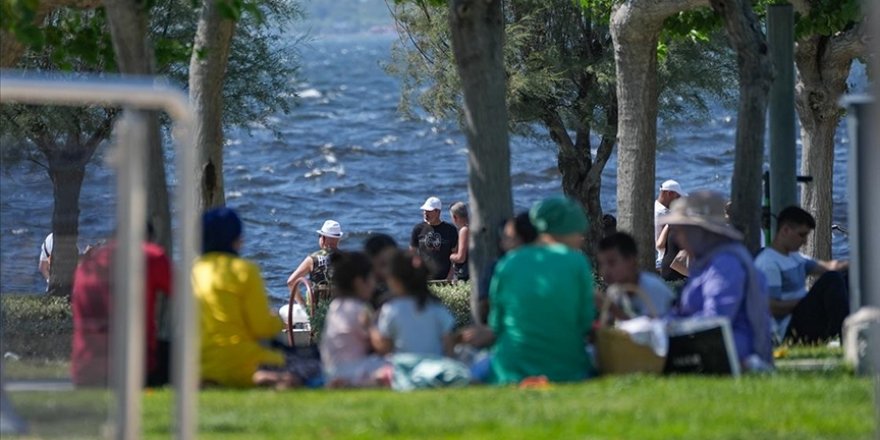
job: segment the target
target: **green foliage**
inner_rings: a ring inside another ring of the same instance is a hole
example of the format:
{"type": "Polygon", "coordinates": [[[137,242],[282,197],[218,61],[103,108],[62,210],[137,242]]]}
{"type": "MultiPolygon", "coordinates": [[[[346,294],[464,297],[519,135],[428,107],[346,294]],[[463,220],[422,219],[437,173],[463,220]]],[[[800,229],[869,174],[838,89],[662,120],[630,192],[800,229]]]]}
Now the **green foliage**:
{"type": "Polygon", "coordinates": [[[848,29],[863,19],[863,14],[861,8],[861,1],[857,0],[809,0],[810,10],[807,15],[796,14],[795,31],[796,38],[814,34],[826,36],[830,36],[848,29]]]}
{"type": "Polygon", "coordinates": [[[43,295],[24,295],[2,294],[0,298],[0,334],[2,334],[2,353],[12,352],[20,356],[45,360],[55,360],[66,359],[70,356],[72,333],[72,315],[70,306],[66,298],[43,295]]]}
{"type": "Polygon", "coordinates": [[[444,305],[448,308],[455,318],[455,328],[458,329],[464,327],[473,323],[470,304],[471,287],[471,283],[467,282],[465,283],[443,284],[432,285],[431,289],[434,294],[440,298],[444,305]]]}
{"type": "Polygon", "coordinates": [[[29,46],[36,47],[42,44],[43,38],[39,28],[35,22],[37,9],[39,4],[39,0],[0,0],[0,29],[9,33],[23,43],[29,46]]]}

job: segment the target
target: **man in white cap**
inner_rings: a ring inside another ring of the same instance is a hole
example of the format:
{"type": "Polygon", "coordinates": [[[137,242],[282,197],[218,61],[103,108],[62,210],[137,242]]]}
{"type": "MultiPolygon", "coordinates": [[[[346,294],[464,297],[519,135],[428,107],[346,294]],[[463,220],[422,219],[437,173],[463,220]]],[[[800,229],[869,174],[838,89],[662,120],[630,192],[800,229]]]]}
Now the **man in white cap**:
{"type": "MultiPolygon", "coordinates": [[[[308,275],[311,282],[315,285],[328,285],[331,279],[329,259],[331,253],[337,250],[339,242],[343,235],[339,222],[332,220],[326,220],[320,229],[316,231],[319,236],[319,250],[307,256],[293,273],[288,277],[287,284],[292,294],[298,280],[308,275]]],[[[305,304],[300,295],[296,295],[294,300],[298,303],[305,304]]]]}
{"type": "MultiPolygon", "coordinates": [[[[683,192],[680,184],[674,180],[666,180],[661,185],[659,189],[659,193],[654,205],[655,233],[654,241],[657,242],[663,228],[658,219],[670,213],[670,206],[673,201],[683,196],[687,196],[687,193],[683,192]]],[[[658,249],[656,259],[656,268],[660,268],[665,251],[658,249]]]]}
{"type": "Polygon", "coordinates": [[[450,255],[456,251],[458,246],[458,233],[456,227],[446,222],[441,220],[441,214],[442,204],[439,198],[430,196],[420,208],[423,212],[423,221],[415,226],[412,231],[410,243],[410,249],[417,252],[423,261],[427,263],[432,273],[431,280],[446,280],[451,279],[451,266],[450,255]]]}

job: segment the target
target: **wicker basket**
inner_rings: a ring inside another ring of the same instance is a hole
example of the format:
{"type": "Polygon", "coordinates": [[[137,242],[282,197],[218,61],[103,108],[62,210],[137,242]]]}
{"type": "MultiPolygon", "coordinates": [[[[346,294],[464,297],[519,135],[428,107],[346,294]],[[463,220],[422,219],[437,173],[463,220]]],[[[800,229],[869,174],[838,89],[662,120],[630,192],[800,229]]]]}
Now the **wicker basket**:
{"type": "Polygon", "coordinates": [[[615,375],[639,373],[660,374],[664,370],[665,358],[656,354],[651,347],[634,342],[627,332],[613,327],[613,323],[608,318],[612,301],[617,295],[613,294],[629,291],[635,292],[656,317],[656,309],[648,296],[637,286],[628,285],[609,290],[603,304],[602,312],[600,316],[600,327],[596,330],[595,349],[598,366],[601,373],[615,375]]]}

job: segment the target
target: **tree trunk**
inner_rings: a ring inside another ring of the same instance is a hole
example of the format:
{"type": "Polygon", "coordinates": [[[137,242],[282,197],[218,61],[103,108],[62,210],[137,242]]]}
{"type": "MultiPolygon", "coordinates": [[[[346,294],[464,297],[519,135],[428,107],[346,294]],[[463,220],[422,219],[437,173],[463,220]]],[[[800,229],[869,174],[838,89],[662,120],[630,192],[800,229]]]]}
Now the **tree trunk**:
{"type": "Polygon", "coordinates": [[[77,245],[78,238],[79,200],[82,184],[85,173],[85,162],[77,160],[73,164],[61,157],[49,159],[49,174],[52,181],[54,202],[52,220],[53,242],[50,271],[49,294],[55,296],[70,297],[72,291],[74,274],[79,255],[77,245]]]}
{"type": "Polygon", "coordinates": [[[617,79],[618,125],[617,134],[618,156],[617,181],[618,229],[631,233],[642,251],[640,255],[640,266],[647,270],[655,268],[655,254],[649,250],[655,249],[653,208],[656,174],[656,135],[658,108],[657,44],[665,19],[674,14],[708,4],[706,0],[629,0],[615,5],[612,12],[610,29],[613,40],[617,79]]]}
{"type": "Polygon", "coordinates": [[[834,136],[843,111],[838,102],[845,91],[853,57],[833,50],[838,47],[832,38],[821,36],[812,36],[799,40],[794,54],[797,67],[797,81],[795,89],[795,101],[801,126],[801,133],[803,146],[801,171],[803,175],[813,176],[813,181],[802,186],[802,207],[815,216],[816,228],[807,243],[805,252],[816,259],[831,260],[831,229],[833,209],[834,136]]]}
{"type": "MultiPolygon", "coordinates": [[[[146,2],[135,0],[103,0],[110,28],[116,59],[120,72],[124,74],[151,75],[155,73],[154,50],[148,34],[149,12],[146,2]]],[[[170,256],[172,252],[171,219],[169,197],[166,174],[164,151],[161,138],[159,116],[157,112],[147,112],[148,155],[147,186],[149,196],[147,206],[148,217],[154,228],[155,234],[155,241],[163,247],[170,256]]]]}
{"type": "Polygon", "coordinates": [[[190,99],[196,115],[194,130],[196,145],[199,155],[199,208],[203,210],[225,204],[225,197],[223,175],[223,149],[224,141],[222,121],[223,107],[222,87],[227,67],[227,62],[236,22],[222,16],[216,1],[205,0],[202,5],[190,64],[189,85],[190,99]]]}
{"type": "Polygon", "coordinates": [[[734,173],[732,179],[732,223],[745,233],[744,243],[754,253],[760,249],[761,205],[761,191],[766,115],[769,91],[772,80],[772,66],[765,37],[749,2],[742,0],[709,0],[713,8],[723,19],[726,31],[733,47],[736,51],[739,74],[739,103],[736,138],[734,173]]]}
{"type": "Polygon", "coordinates": [[[501,0],[449,0],[450,24],[454,54],[463,90],[465,117],[465,132],[469,146],[468,164],[471,217],[469,261],[472,280],[472,309],[475,320],[479,320],[476,305],[477,291],[484,269],[497,255],[498,232],[495,225],[512,216],[512,205],[508,124],[506,101],[506,79],[503,62],[503,13],[501,0]]]}

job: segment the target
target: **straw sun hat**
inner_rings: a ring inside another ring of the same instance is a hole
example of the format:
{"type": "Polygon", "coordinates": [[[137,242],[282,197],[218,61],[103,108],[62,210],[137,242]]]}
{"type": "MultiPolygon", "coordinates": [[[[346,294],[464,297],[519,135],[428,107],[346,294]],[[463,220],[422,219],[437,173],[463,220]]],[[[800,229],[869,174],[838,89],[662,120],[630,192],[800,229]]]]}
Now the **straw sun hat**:
{"type": "Polygon", "coordinates": [[[661,225],[687,225],[696,226],[717,234],[736,240],[742,240],[743,236],[741,232],[729,224],[725,215],[726,198],[718,192],[707,190],[700,190],[691,193],[686,197],[679,198],[672,202],[670,213],[658,219],[661,225]]]}

